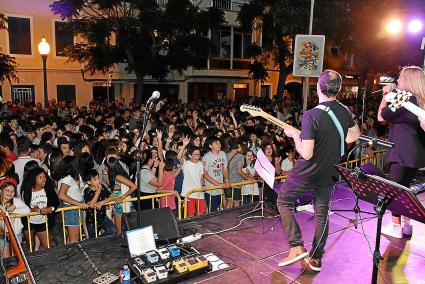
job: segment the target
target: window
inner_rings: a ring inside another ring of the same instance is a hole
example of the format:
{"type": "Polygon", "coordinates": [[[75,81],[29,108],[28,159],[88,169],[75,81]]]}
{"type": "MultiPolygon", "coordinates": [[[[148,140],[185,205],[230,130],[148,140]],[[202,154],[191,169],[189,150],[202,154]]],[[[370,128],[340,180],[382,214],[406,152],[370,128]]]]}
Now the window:
{"type": "Polygon", "coordinates": [[[12,100],[13,102],[18,101],[23,104],[27,102],[29,102],[34,103],[35,99],[34,94],[34,86],[32,85],[25,86],[23,85],[12,85],[11,89],[12,91],[12,100]]]}
{"type": "Polygon", "coordinates": [[[65,48],[69,46],[74,44],[74,36],[72,31],[70,28],[70,24],[65,22],[61,22],[55,21],[55,40],[56,52],[56,56],[64,56],[64,52],[65,48]]]}
{"type": "Polygon", "coordinates": [[[31,42],[32,44],[31,33],[31,25],[30,18],[25,18],[8,16],[8,21],[9,46],[9,53],[12,54],[31,55],[32,53],[31,42]]]}
{"type": "Polygon", "coordinates": [[[238,33],[234,33],[233,48],[233,57],[236,58],[242,58],[242,34],[238,33]]]}
{"type": "Polygon", "coordinates": [[[249,34],[244,34],[243,37],[243,58],[251,58],[248,55],[248,49],[252,44],[252,36],[249,32],[249,34]]]}
{"type": "Polygon", "coordinates": [[[57,85],[57,99],[58,103],[59,101],[74,102],[75,105],[76,99],[76,90],[75,85],[57,85]]]}
{"type": "Polygon", "coordinates": [[[211,39],[213,46],[213,50],[212,55],[213,57],[226,58],[230,58],[230,36],[231,38],[230,28],[223,28],[223,30],[213,30],[211,33],[211,39]]]}

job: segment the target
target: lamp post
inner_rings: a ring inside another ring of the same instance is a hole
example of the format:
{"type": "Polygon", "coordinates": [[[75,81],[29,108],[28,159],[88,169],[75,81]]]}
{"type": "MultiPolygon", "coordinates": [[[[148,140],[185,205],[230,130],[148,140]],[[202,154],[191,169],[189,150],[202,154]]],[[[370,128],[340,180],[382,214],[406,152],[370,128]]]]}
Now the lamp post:
{"type": "Polygon", "coordinates": [[[48,106],[48,97],[47,78],[47,70],[46,65],[47,57],[50,51],[50,46],[47,42],[44,36],[43,37],[41,41],[38,46],[38,50],[42,58],[43,64],[43,71],[44,91],[44,107],[47,108],[48,106]]]}

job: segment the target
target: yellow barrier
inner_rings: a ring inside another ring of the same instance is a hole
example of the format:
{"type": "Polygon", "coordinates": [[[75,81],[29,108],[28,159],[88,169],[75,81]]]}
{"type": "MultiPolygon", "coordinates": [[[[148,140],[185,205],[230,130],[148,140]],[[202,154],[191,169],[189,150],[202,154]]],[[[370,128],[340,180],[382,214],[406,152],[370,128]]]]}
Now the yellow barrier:
{"type": "MultiPolygon", "coordinates": [[[[358,159],[350,160],[351,161],[341,163],[340,165],[349,168],[356,167],[369,162],[383,169],[384,157],[386,154],[386,150],[380,150],[376,151],[369,152],[367,156],[358,159]],[[382,165],[377,165],[377,163],[379,156],[382,161],[382,165]]],[[[185,195],[183,208],[184,212],[183,217],[185,220],[187,217],[187,206],[188,198],[191,194],[196,193],[207,193],[210,191],[217,189],[224,189],[222,184],[218,186],[210,186],[212,187],[194,189],[190,191],[185,195]]],[[[253,184],[261,182],[259,179],[255,181],[248,181],[233,183],[231,183],[232,193],[232,203],[233,201],[233,187],[245,185],[249,184],[253,184]]],[[[286,179],[288,175],[282,175],[275,178],[277,180],[282,180],[286,179]]],[[[220,208],[222,208],[223,200],[223,194],[219,194],[221,195],[221,201],[220,208]]],[[[199,199],[197,202],[197,212],[199,212],[199,199]]],[[[212,197],[210,196],[209,204],[211,204],[212,197]]],[[[210,208],[207,208],[209,214],[210,212],[210,208]]]]}
{"type": "MultiPolygon", "coordinates": [[[[146,200],[151,199],[153,207],[154,209],[154,200],[157,198],[174,196],[177,200],[177,204],[178,220],[181,220],[181,197],[177,193],[173,192],[167,192],[140,197],[140,200],[146,200]]],[[[78,210],[79,214],[79,218],[81,221],[81,210],[79,206],[70,206],[68,207],[59,208],[54,212],[60,212],[62,219],[62,227],[64,243],[67,244],[65,221],[64,212],[72,210],[78,210]]],[[[31,235],[31,227],[30,220],[28,217],[40,215],[38,212],[34,212],[24,215],[11,214],[9,218],[18,218],[27,217],[28,232],[29,235],[31,235]]],[[[49,232],[48,219],[45,223],[47,236],[48,248],[50,248],[50,236],[49,232]]],[[[125,203],[137,201],[137,197],[133,198],[127,198],[120,203],[120,204],[125,203]]],[[[95,210],[95,226],[96,238],[98,229],[96,214],[97,209],[90,209],[91,210],[95,210]]],[[[104,205],[105,206],[113,206],[114,204],[118,204],[114,200],[104,205]]],[[[31,238],[29,238],[29,248],[32,253],[33,250],[33,245],[31,242],[31,238]]],[[[80,223],[80,242],[82,239],[82,223],[80,223]]],[[[168,205],[168,200],[166,200],[166,205],[168,205]]]]}
{"type": "MultiPolygon", "coordinates": [[[[187,204],[188,198],[191,194],[211,191],[217,189],[224,189],[222,185],[218,186],[215,186],[204,188],[193,189],[186,194],[183,202],[181,196],[174,192],[161,193],[140,197],[140,200],[145,200],[152,199],[152,206],[154,209],[154,200],[157,198],[174,196],[177,200],[178,221],[182,219],[182,212],[181,207],[183,203],[183,220],[187,218],[187,204]]],[[[350,168],[362,165],[369,162],[382,169],[384,168],[386,155],[386,150],[380,150],[368,153],[368,155],[360,159],[356,159],[341,163],[340,165],[350,168]]],[[[72,210],[78,210],[80,221],[81,219],[81,209],[77,206],[72,206],[68,207],[60,208],[55,211],[61,213],[63,237],[65,245],[67,243],[66,238],[66,232],[64,212],[72,210]]],[[[259,180],[254,181],[245,181],[231,184],[232,192],[232,203],[233,201],[233,187],[237,187],[262,182],[259,180]]],[[[17,215],[11,214],[10,218],[17,218],[41,215],[38,213],[34,212],[26,215],[17,215]]],[[[46,231],[48,238],[48,247],[50,247],[50,236],[48,223],[46,220],[46,231]]],[[[132,202],[137,200],[137,198],[126,198],[122,203],[132,202]]],[[[282,180],[286,179],[288,175],[276,176],[276,180],[282,180]]],[[[98,214],[94,214],[95,218],[95,226],[96,238],[98,229],[96,215],[98,214]]],[[[29,248],[32,253],[33,250],[33,245],[31,242],[31,238],[29,238],[29,248]]],[[[31,233],[30,222],[28,217],[27,222],[29,234],[31,233]]],[[[221,208],[223,205],[223,194],[221,194],[220,203],[221,208]]],[[[104,205],[104,206],[111,206],[116,204],[114,201],[104,205]]],[[[82,223],[80,226],[80,240],[82,240],[82,223]]],[[[197,210],[199,213],[199,202],[197,202],[197,210]]],[[[254,193],[252,193],[251,195],[253,200],[254,193]]],[[[211,203],[211,196],[210,194],[210,205],[211,203]]],[[[209,213],[210,209],[211,208],[207,208],[209,213]]],[[[96,213],[97,209],[93,209],[96,213]]]]}

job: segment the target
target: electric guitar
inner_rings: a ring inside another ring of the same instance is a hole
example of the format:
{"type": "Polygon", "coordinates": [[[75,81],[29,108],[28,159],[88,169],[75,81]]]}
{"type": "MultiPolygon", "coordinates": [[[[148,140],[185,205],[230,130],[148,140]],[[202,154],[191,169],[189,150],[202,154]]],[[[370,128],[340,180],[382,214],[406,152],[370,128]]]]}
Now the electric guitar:
{"type": "Polygon", "coordinates": [[[388,106],[394,113],[398,108],[403,107],[415,115],[419,118],[425,118],[425,110],[414,104],[409,101],[411,96],[413,96],[413,94],[412,93],[400,90],[395,91],[397,92],[391,92],[385,95],[385,99],[388,104],[388,106]]]}
{"type": "Polygon", "coordinates": [[[16,265],[11,267],[4,271],[6,278],[6,283],[21,284],[35,284],[35,281],[29,265],[26,259],[25,255],[19,242],[13,230],[12,225],[10,221],[8,212],[6,212],[4,208],[0,208],[0,216],[3,220],[10,238],[10,247],[16,255],[18,262],[16,265]]]}
{"type": "Polygon", "coordinates": [[[261,108],[249,105],[244,104],[240,106],[240,110],[243,112],[247,112],[252,116],[257,117],[261,117],[284,129],[285,130],[295,130],[299,135],[301,131],[290,125],[265,112],[261,109],[261,108]]]}

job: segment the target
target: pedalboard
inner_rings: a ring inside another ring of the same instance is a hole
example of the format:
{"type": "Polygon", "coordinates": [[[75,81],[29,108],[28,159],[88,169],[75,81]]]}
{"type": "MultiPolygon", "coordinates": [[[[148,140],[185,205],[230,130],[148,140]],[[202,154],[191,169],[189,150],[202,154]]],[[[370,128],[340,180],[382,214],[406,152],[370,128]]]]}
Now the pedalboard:
{"type": "Polygon", "coordinates": [[[211,271],[212,266],[206,258],[199,254],[197,250],[186,244],[180,245],[169,245],[164,247],[160,247],[157,251],[149,251],[142,255],[127,259],[126,263],[130,268],[132,274],[132,278],[138,278],[139,283],[143,283],[147,284],[154,283],[176,283],[190,279],[194,277],[211,271]]]}

